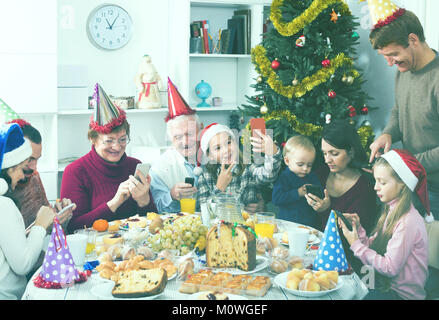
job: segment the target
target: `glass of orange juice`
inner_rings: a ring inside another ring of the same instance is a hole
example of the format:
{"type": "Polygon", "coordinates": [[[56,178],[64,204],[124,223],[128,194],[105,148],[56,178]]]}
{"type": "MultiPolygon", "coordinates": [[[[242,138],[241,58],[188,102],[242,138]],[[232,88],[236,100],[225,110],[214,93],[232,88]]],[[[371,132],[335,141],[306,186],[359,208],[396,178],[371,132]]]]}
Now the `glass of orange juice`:
{"type": "Polygon", "coordinates": [[[192,194],[194,195],[184,198],[180,199],[180,211],[183,212],[187,213],[194,214],[196,210],[196,193],[192,194]]]}
{"type": "Polygon", "coordinates": [[[96,246],[96,241],[97,231],[91,228],[83,228],[85,229],[80,229],[75,231],[74,233],[77,233],[82,234],[87,236],[86,255],[89,256],[91,255],[94,250],[96,246]]]}
{"type": "Polygon", "coordinates": [[[255,227],[255,231],[258,237],[265,237],[272,238],[274,233],[275,227],[275,214],[272,212],[258,212],[256,215],[255,227]]]}

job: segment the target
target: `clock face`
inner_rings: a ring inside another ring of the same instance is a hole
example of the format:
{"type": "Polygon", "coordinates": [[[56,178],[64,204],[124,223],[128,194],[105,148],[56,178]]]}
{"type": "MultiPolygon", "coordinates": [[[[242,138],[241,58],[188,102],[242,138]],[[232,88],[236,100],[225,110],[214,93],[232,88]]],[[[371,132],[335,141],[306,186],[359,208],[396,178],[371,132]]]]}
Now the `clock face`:
{"type": "Polygon", "coordinates": [[[93,10],[89,16],[87,23],[87,33],[90,40],[94,45],[101,49],[112,50],[118,49],[126,45],[130,39],[132,34],[132,20],[128,13],[122,8],[116,5],[102,5],[93,10]]]}

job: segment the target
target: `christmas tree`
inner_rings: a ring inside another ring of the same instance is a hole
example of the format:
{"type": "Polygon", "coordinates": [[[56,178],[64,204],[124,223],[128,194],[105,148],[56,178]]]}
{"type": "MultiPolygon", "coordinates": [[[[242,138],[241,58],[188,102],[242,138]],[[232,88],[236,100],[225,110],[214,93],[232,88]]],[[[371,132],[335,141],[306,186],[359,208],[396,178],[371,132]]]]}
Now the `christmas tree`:
{"type": "MultiPolygon", "coordinates": [[[[344,0],[272,0],[270,19],[273,27],[264,33],[262,43],[252,48],[252,61],[259,75],[254,85],[255,95],[246,97],[249,104],[245,104],[239,109],[247,116],[265,118],[267,127],[273,131],[275,141],[282,143],[296,133],[308,136],[317,142],[320,137],[323,126],[336,119],[349,119],[354,124],[359,115],[367,114],[372,108],[368,106],[369,96],[361,89],[363,82],[360,71],[354,67],[355,48],[359,42],[359,35],[355,30],[359,26],[344,0]]],[[[357,128],[365,148],[373,139],[373,131],[369,125],[362,125],[357,128]]]]}

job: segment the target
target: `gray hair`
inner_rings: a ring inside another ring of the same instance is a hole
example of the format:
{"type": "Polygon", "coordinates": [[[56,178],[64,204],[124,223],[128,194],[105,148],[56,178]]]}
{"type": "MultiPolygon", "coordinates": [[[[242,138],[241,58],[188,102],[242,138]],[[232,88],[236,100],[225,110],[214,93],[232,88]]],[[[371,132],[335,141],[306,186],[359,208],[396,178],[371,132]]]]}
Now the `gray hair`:
{"type": "Polygon", "coordinates": [[[168,138],[172,141],[173,136],[172,138],[171,132],[172,128],[180,124],[184,121],[191,121],[195,120],[196,125],[198,130],[200,130],[202,126],[201,127],[201,122],[197,114],[193,114],[191,115],[181,115],[169,120],[166,127],[167,133],[168,138]]]}

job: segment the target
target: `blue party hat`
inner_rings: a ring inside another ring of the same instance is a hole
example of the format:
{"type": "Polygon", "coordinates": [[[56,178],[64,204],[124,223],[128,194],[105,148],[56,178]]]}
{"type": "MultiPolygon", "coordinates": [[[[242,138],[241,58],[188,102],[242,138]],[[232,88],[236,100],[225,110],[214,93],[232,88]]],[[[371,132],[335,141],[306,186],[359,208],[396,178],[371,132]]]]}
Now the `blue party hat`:
{"type": "Polygon", "coordinates": [[[338,231],[337,224],[337,217],[335,212],[332,209],[331,211],[317,255],[314,261],[314,270],[339,271],[346,271],[348,268],[348,264],[340,236],[338,231]]]}

